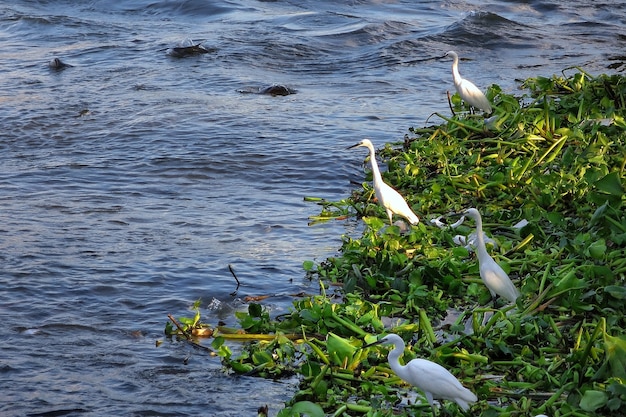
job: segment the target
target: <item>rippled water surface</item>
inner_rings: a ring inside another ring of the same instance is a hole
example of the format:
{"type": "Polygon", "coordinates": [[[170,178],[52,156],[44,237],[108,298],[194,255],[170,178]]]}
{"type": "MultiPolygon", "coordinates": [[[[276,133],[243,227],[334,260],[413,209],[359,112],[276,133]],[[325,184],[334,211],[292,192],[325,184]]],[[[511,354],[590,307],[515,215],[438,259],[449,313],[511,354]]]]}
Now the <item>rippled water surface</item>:
{"type": "Polygon", "coordinates": [[[558,73],[566,67],[579,66],[593,74],[624,71],[626,6],[620,2],[482,1],[170,1],[40,1],[0,2],[0,308],[5,336],[0,341],[0,414],[7,416],[217,415],[226,416],[256,415],[257,407],[268,403],[273,416],[293,392],[293,381],[274,382],[225,374],[218,359],[168,340],[157,349],[168,314],[185,315],[195,300],[203,299],[203,321],[236,325],[232,311],[246,308],[243,296],[271,294],[264,303],[276,314],[288,309],[295,293],[316,293],[317,286],[306,279],[301,262],[334,254],[353,222],[308,226],[308,216],[319,214],[319,207],[302,200],[306,195],[338,200],[350,194],[350,181],[362,181],[364,152],[344,149],[367,136],[377,144],[400,140],[411,126],[422,126],[431,113],[447,111],[446,90],[452,90],[450,62],[439,57],[452,48],[462,56],[461,73],[484,89],[493,82],[512,92],[525,77],[558,73]],[[176,59],[166,51],[188,38],[203,44],[211,53],[176,59]],[[283,84],[297,93],[283,97],[251,93],[273,84],[283,84]],[[49,69],[48,62],[56,57],[73,66],[61,71],[49,69]],[[228,264],[234,268],[242,284],[237,295],[228,264]]]}

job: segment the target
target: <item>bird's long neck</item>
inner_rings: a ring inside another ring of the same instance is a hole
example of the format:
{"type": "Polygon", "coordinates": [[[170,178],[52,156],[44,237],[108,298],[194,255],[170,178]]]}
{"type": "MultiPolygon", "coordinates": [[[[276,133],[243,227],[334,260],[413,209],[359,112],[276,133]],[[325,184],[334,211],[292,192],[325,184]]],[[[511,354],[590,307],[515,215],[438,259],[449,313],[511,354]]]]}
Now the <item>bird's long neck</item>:
{"type": "Polygon", "coordinates": [[[486,246],[484,238],[483,230],[482,225],[482,219],[480,215],[476,217],[475,221],[476,225],[477,243],[477,249],[480,256],[482,257],[483,254],[487,254],[486,246]]]}
{"type": "Polygon", "coordinates": [[[369,151],[370,155],[370,161],[373,177],[376,181],[377,178],[380,183],[382,180],[381,174],[376,160],[375,150],[374,150],[373,146],[368,146],[369,151]]]}
{"type": "Polygon", "coordinates": [[[391,368],[395,373],[399,375],[402,371],[401,370],[407,365],[400,365],[399,360],[404,351],[404,346],[397,346],[389,352],[388,357],[388,361],[391,368]]]}
{"type": "Polygon", "coordinates": [[[454,56],[453,61],[452,67],[453,79],[456,83],[460,83],[461,77],[458,67],[459,61],[458,56],[454,56]]]}

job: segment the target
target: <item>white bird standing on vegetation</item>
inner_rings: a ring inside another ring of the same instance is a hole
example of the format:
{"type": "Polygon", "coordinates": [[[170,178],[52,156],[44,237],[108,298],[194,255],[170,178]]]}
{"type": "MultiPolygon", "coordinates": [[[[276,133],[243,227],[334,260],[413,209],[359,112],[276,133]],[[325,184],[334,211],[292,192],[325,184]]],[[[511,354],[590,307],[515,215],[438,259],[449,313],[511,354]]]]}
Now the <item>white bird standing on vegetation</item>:
{"type": "Polygon", "coordinates": [[[461,213],[464,215],[475,220],[476,226],[477,257],[478,257],[480,275],[482,280],[489,290],[492,296],[498,295],[505,298],[511,303],[515,303],[520,294],[506,273],[487,252],[482,227],[482,219],[478,210],[474,208],[470,208],[461,213]]]}
{"type": "Polygon", "coordinates": [[[405,344],[402,338],[395,334],[390,334],[377,341],[363,347],[367,347],[380,344],[394,344],[395,348],[388,353],[388,361],[391,368],[401,379],[423,391],[429,404],[430,404],[435,416],[435,408],[433,403],[433,399],[445,399],[454,401],[465,411],[469,408],[469,404],[477,401],[476,395],[460,383],[450,372],[440,365],[425,359],[418,358],[411,360],[407,365],[401,365],[399,359],[404,352],[405,344]]]}
{"type": "Polygon", "coordinates": [[[492,113],[492,107],[488,100],[480,89],[470,81],[461,77],[458,68],[459,57],[457,53],[453,51],[449,51],[444,55],[453,57],[452,71],[454,84],[457,92],[461,98],[463,100],[471,106],[482,110],[488,113],[492,113]]]}
{"type": "Polygon", "coordinates": [[[380,204],[384,207],[389,218],[390,224],[393,224],[391,215],[396,214],[405,218],[413,225],[419,223],[419,219],[409,206],[402,196],[394,189],[383,181],[376,159],[374,146],[369,139],[363,139],[362,141],[348,148],[349,149],[357,147],[367,147],[369,150],[371,167],[372,171],[375,194],[380,204]]]}

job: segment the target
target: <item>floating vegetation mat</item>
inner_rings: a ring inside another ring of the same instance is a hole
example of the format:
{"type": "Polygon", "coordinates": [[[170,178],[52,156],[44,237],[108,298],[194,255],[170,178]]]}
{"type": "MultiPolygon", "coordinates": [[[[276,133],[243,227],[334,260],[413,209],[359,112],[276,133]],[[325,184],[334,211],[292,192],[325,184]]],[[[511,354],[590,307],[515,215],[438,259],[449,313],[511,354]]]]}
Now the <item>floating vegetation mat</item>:
{"type": "MultiPolygon", "coordinates": [[[[407,343],[402,362],[421,357],[443,365],[479,398],[467,413],[478,416],[588,416],[623,415],[626,404],[626,220],[625,210],[626,144],[626,78],[622,76],[592,76],[579,69],[571,69],[558,76],[525,80],[520,95],[509,95],[493,84],[486,93],[496,110],[487,118],[467,112],[455,94],[450,101],[454,116],[434,114],[428,127],[411,128],[405,138],[378,150],[384,180],[399,191],[422,220],[415,227],[390,226],[383,208],[376,203],[368,169],[363,184],[345,199],[336,203],[312,197],[322,208],[314,222],[360,217],[366,226],[361,237],[344,236],[338,256],[303,265],[309,277],[321,283],[322,294],[296,299],[289,314],[273,318],[260,303],[251,303],[247,312],[236,313],[243,333],[273,335],[246,343],[236,356],[227,345],[228,334],[213,333],[212,347],[231,371],[269,378],[299,375],[300,387],[278,416],[306,414],[310,416],[408,416],[433,414],[422,393],[404,383],[388,367],[386,346],[362,347],[384,333],[398,333],[407,343]],[[481,279],[473,247],[462,243],[473,231],[474,222],[465,222],[456,228],[435,226],[431,220],[475,206],[482,213],[484,230],[492,243],[487,249],[522,292],[515,305],[491,296],[481,279]]],[[[440,400],[439,415],[463,414],[455,402],[440,400]]],[[[181,330],[169,325],[169,334],[180,334],[181,330]]],[[[199,326],[198,317],[186,321],[199,326]]]]}

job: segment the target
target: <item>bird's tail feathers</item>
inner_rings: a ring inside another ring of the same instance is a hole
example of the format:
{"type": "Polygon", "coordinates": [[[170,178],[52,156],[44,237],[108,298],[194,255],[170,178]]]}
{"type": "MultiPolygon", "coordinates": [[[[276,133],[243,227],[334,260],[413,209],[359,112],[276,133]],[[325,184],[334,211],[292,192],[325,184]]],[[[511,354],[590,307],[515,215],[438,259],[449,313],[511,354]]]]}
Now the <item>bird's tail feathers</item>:
{"type": "Polygon", "coordinates": [[[476,395],[471,391],[465,388],[459,397],[455,398],[455,402],[466,412],[469,408],[469,404],[477,401],[478,399],[476,395]]]}
{"type": "Polygon", "coordinates": [[[419,222],[420,221],[418,216],[414,214],[413,215],[409,217],[407,215],[407,220],[413,225],[417,225],[419,222]]]}
{"type": "Polygon", "coordinates": [[[467,411],[469,408],[469,403],[461,399],[456,399],[456,403],[460,406],[463,411],[467,411]]]}

